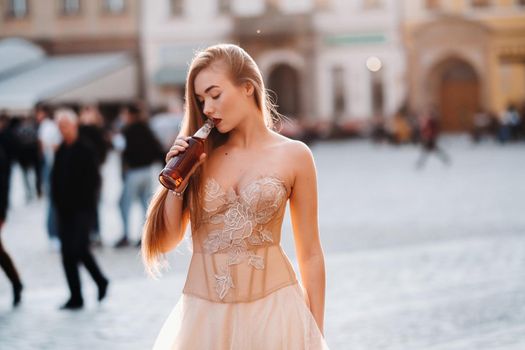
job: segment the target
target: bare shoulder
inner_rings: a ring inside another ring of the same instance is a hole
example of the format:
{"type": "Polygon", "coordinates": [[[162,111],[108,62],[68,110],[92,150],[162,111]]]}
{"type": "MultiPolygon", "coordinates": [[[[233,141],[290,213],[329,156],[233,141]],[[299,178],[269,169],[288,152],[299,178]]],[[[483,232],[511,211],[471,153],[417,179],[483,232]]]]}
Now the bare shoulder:
{"type": "Polygon", "coordinates": [[[291,197],[297,198],[298,193],[304,193],[304,189],[314,188],[316,181],[316,170],[313,155],[310,149],[305,143],[279,135],[280,139],[275,143],[278,144],[279,163],[289,182],[291,191],[291,197]]]}
{"type": "Polygon", "coordinates": [[[275,146],[278,150],[279,158],[285,166],[292,180],[295,179],[297,175],[308,173],[315,170],[313,155],[309,147],[304,143],[300,141],[291,139],[281,135],[277,134],[276,139],[275,146]]]}
{"type": "Polygon", "coordinates": [[[288,161],[295,162],[302,162],[314,158],[310,149],[306,144],[301,141],[291,139],[282,135],[278,135],[279,139],[278,145],[281,151],[285,154],[288,161]]]}

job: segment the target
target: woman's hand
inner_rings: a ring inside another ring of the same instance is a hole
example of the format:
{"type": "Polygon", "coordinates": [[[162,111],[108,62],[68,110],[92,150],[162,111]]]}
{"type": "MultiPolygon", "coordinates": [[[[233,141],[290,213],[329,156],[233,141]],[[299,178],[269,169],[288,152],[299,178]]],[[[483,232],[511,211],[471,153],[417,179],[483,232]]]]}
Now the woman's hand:
{"type": "Polygon", "coordinates": [[[187,141],[192,137],[184,136],[178,136],[173,145],[168,152],[165,159],[166,163],[168,163],[170,159],[185,151],[189,146],[189,144],[187,141]]]}
{"type": "MultiPolygon", "coordinates": [[[[179,136],[175,141],[173,146],[171,147],[166,156],[166,164],[174,157],[182,153],[184,153],[189,146],[188,140],[192,137],[183,136],[179,136]]],[[[207,155],[204,152],[200,157],[197,163],[193,166],[188,175],[180,185],[176,191],[180,193],[184,191],[188,183],[190,177],[205,160],[207,155]]]]}

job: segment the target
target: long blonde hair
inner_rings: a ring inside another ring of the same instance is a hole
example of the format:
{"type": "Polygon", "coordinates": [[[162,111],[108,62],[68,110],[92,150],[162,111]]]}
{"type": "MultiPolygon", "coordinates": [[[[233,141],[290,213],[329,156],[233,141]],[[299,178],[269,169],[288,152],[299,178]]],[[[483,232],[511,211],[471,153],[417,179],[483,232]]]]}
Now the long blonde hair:
{"type": "MultiPolygon", "coordinates": [[[[231,44],[218,44],[210,47],[196,54],[190,66],[186,80],[185,97],[185,109],[182,129],[180,135],[186,136],[193,135],[204,123],[206,119],[194,91],[194,80],[201,71],[216,63],[221,63],[226,69],[232,82],[238,86],[249,82],[254,88],[254,97],[257,108],[262,112],[268,128],[274,128],[274,120],[278,119],[279,115],[265,88],[261,73],[254,60],[241,47],[231,44]]],[[[173,233],[168,231],[165,222],[165,200],[169,191],[160,185],[157,190],[148,208],[146,221],[143,229],[142,242],[142,258],[147,271],[153,275],[157,275],[162,267],[166,265],[162,255],[161,247],[166,236],[173,233]]],[[[201,188],[202,166],[192,176],[188,184],[183,203],[183,212],[190,207],[190,219],[193,230],[196,226],[196,220],[192,220],[192,216],[199,217],[201,213],[200,194],[201,188]]],[[[220,134],[215,128],[208,138],[206,149],[208,156],[217,147],[226,141],[228,134],[220,134]]]]}

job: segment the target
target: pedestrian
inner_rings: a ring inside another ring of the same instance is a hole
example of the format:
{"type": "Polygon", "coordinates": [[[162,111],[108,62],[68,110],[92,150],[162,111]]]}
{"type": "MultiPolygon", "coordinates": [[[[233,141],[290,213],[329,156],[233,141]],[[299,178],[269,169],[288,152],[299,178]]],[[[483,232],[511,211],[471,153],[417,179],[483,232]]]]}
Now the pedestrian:
{"type": "Polygon", "coordinates": [[[254,60],[241,48],[235,45],[223,44],[210,47],[196,55],[190,67],[186,84],[186,104],[183,128],[166,157],[166,161],[182,152],[188,147],[187,139],[210,118],[216,124],[207,141],[206,150],[190,177],[185,178],[176,192],[160,187],[150,205],[144,230],[142,251],[144,262],[151,273],[157,271],[160,257],[182,241],[187,224],[191,223],[193,253],[182,297],[160,331],[153,349],[326,349],[326,344],[322,336],[324,313],[325,287],[324,259],[318,229],[316,170],[311,152],[304,143],[283,137],[272,130],[272,115],[276,108],[269,102],[261,74],[254,60]],[[297,255],[302,279],[302,288],[280,244],[282,222],[288,200],[293,224],[297,255]]]}
{"type": "Polygon", "coordinates": [[[29,202],[36,197],[40,198],[42,195],[42,176],[41,172],[42,162],[39,146],[38,135],[38,126],[36,122],[33,118],[28,117],[26,118],[16,118],[15,134],[17,138],[18,150],[18,161],[22,170],[23,178],[25,186],[26,196],[26,201],[29,202]],[[34,175],[33,182],[31,178],[31,172],[34,175]]]}
{"type": "Polygon", "coordinates": [[[477,112],[474,114],[473,121],[473,128],[472,126],[471,136],[474,143],[478,143],[483,140],[484,136],[489,133],[490,118],[487,112],[483,108],[478,108],[477,112]]]}
{"type": "MultiPolygon", "coordinates": [[[[82,108],[79,118],[79,135],[84,141],[88,143],[95,152],[97,164],[99,172],[107,157],[107,154],[110,148],[109,138],[106,134],[103,127],[104,122],[102,117],[98,110],[95,106],[88,105],[82,108]]],[[[102,188],[102,182],[100,182],[97,191],[97,207],[95,212],[95,216],[92,229],[90,231],[90,241],[94,247],[102,247],[102,241],[100,233],[99,207],[102,188]]]]}
{"type": "MultiPolygon", "coordinates": [[[[12,165],[16,160],[18,156],[18,149],[19,149],[14,129],[13,122],[5,112],[0,112],[0,147],[2,147],[6,157],[7,161],[7,167],[8,175],[7,173],[8,188],[10,188],[11,175],[12,165]]],[[[9,193],[8,195],[8,202],[9,200],[9,193]]]]}
{"type": "MultiPolygon", "coordinates": [[[[116,248],[121,248],[129,245],[129,219],[131,207],[135,200],[139,199],[145,215],[152,192],[152,164],[163,161],[163,151],[161,145],[154,135],[147,123],[143,120],[140,109],[133,105],[122,108],[121,117],[124,126],[122,132],[125,142],[125,146],[122,155],[122,159],[123,189],[119,203],[120,210],[123,224],[123,232],[122,236],[115,245],[116,248]]],[[[135,245],[140,246],[140,240],[135,245]]]]}
{"type": "Polygon", "coordinates": [[[35,109],[36,120],[39,124],[38,129],[38,137],[40,152],[42,155],[42,184],[44,192],[47,197],[46,227],[48,235],[50,247],[51,251],[60,251],[60,241],[58,237],[58,232],[56,214],[54,206],[51,200],[50,179],[51,170],[53,165],[55,153],[61,143],[62,138],[57,126],[53,119],[51,107],[40,104],[35,109]]]}
{"type": "Polygon", "coordinates": [[[57,151],[51,175],[52,198],[57,214],[59,235],[61,242],[62,261],[70,293],[70,298],[60,309],[78,309],[83,307],[83,300],[78,266],[81,262],[88,271],[98,287],[98,300],[101,301],[106,295],[108,280],[101,271],[90,250],[89,243],[89,232],[92,226],[97,203],[96,197],[100,179],[94,151],[79,138],[77,115],[70,109],[61,109],[56,112],[56,121],[62,135],[63,141],[57,151]]]}
{"type": "Polygon", "coordinates": [[[419,169],[423,167],[429,155],[433,153],[440,158],[445,165],[449,165],[451,161],[449,156],[438,146],[439,132],[440,132],[437,117],[432,111],[426,111],[420,118],[420,139],[422,152],[416,164],[416,168],[419,169]]]}
{"type": "Polygon", "coordinates": [[[8,204],[9,180],[10,169],[9,171],[10,163],[2,145],[0,143],[0,266],[12,284],[13,296],[13,306],[18,306],[21,300],[21,294],[23,287],[18,273],[12,260],[4,248],[1,237],[2,229],[6,219],[8,204]]]}
{"type": "Polygon", "coordinates": [[[499,133],[499,141],[503,144],[507,142],[512,141],[518,138],[519,134],[519,130],[521,126],[521,118],[519,113],[516,108],[513,104],[509,104],[506,110],[502,113],[500,126],[499,133]]]}

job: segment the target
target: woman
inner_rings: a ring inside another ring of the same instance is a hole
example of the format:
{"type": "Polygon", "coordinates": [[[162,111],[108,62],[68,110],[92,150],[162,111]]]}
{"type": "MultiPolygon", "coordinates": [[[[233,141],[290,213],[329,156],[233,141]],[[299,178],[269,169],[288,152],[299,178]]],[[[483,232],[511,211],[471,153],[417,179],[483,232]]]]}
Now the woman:
{"type": "Polygon", "coordinates": [[[155,349],[324,349],[323,329],[325,282],[324,258],[318,233],[316,172],[311,151],[302,143],[288,139],[271,130],[273,106],[267,98],[261,74],[252,58],[239,46],[223,44],[211,47],[198,54],[192,62],[187,79],[185,117],[183,130],[166,156],[166,161],[188,148],[187,136],[192,134],[209,118],[215,122],[215,128],[208,138],[207,150],[193,170],[191,177],[183,182],[178,193],[160,188],[152,200],[144,230],[142,252],[146,267],[153,273],[162,265],[161,255],[175,247],[183,238],[187,223],[191,222],[193,254],[182,297],[163,327],[155,344],[155,349]],[[292,267],[279,244],[281,226],[288,199],[293,226],[296,250],[304,289],[299,285],[292,267]]]}

